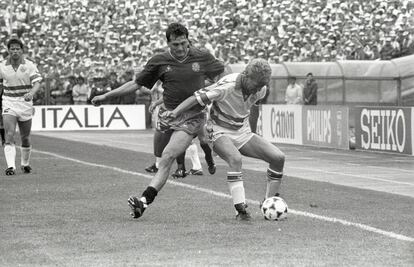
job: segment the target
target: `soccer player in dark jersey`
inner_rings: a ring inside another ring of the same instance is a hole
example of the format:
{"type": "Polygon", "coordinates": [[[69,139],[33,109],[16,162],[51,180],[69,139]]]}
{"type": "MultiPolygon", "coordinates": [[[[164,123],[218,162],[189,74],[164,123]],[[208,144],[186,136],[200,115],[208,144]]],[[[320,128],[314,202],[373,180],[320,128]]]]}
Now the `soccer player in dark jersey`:
{"type": "Polygon", "coordinates": [[[92,103],[96,105],[107,99],[138,90],[143,86],[150,89],[158,80],[162,81],[164,90],[163,95],[163,102],[159,112],[161,130],[171,132],[171,137],[166,147],[164,148],[158,171],[142,194],[141,198],[132,195],[128,200],[129,205],[132,211],[131,215],[135,218],[139,218],[143,213],[147,206],[153,202],[158,193],[167,181],[171,166],[176,157],[185,151],[192,141],[205,124],[205,114],[200,106],[192,108],[173,120],[169,118],[163,118],[163,114],[173,109],[199,89],[204,87],[205,79],[212,79],[220,74],[224,71],[224,64],[209,53],[190,46],[188,38],[188,31],[186,27],[178,23],[171,23],[166,30],[166,37],[169,49],[165,52],[154,56],[149,60],[142,71],[138,73],[135,81],[131,81],[114,90],[103,95],[97,96],[92,99],[92,103]]]}

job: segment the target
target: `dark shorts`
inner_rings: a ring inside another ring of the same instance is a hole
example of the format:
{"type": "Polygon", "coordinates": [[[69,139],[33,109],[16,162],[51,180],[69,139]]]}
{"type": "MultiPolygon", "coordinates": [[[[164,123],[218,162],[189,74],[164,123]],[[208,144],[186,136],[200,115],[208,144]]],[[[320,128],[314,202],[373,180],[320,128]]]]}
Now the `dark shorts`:
{"type": "Polygon", "coordinates": [[[172,119],[170,118],[166,118],[164,115],[167,110],[164,106],[160,106],[158,114],[157,130],[166,133],[170,131],[183,131],[191,135],[196,136],[205,124],[206,122],[205,113],[201,111],[191,111],[193,110],[186,111],[176,118],[172,119]]]}

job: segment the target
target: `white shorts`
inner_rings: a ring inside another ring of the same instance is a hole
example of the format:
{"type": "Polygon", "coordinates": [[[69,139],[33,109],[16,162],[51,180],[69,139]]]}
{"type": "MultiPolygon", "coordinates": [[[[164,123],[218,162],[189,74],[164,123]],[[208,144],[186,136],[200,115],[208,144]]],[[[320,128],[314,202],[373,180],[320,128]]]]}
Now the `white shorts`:
{"type": "Polygon", "coordinates": [[[223,136],[225,136],[229,138],[233,143],[237,149],[239,149],[243,147],[254,135],[251,131],[250,127],[248,123],[244,125],[244,126],[237,130],[234,130],[223,127],[215,124],[210,121],[209,121],[206,127],[206,130],[210,141],[214,143],[216,140],[223,136]]]}
{"type": "Polygon", "coordinates": [[[14,116],[16,117],[18,121],[26,121],[32,119],[34,112],[33,104],[32,101],[25,101],[9,99],[9,98],[3,96],[2,105],[2,115],[9,115],[14,116]]]}

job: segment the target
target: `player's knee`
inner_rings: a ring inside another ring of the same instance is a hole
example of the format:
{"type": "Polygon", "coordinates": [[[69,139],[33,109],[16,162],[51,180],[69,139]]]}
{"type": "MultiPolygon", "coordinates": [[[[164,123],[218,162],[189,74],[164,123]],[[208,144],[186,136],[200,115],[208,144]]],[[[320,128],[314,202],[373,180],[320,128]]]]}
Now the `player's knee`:
{"type": "Polygon", "coordinates": [[[29,147],[30,145],[30,139],[29,135],[25,135],[21,136],[21,145],[24,147],[29,147]]]}
{"type": "Polygon", "coordinates": [[[160,164],[172,164],[172,163],[175,159],[177,156],[176,154],[171,151],[168,151],[164,150],[164,152],[162,154],[162,158],[160,164]]]}
{"type": "Polygon", "coordinates": [[[285,154],[281,152],[278,153],[274,155],[273,155],[272,159],[272,163],[277,164],[275,165],[283,166],[285,162],[285,154]]]}
{"type": "Polygon", "coordinates": [[[6,131],[5,134],[5,138],[6,142],[13,143],[14,143],[14,132],[12,131],[6,131]]]}
{"type": "Polygon", "coordinates": [[[230,168],[235,169],[240,169],[242,166],[242,156],[240,155],[235,155],[231,156],[228,160],[228,163],[230,167],[230,168]]]}
{"type": "Polygon", "coordinates": [[[25,139],[24,142],[22,139],[21,146],[24,147],[30,147],[31,145],[30,140],[29,139],[25,139]]]}

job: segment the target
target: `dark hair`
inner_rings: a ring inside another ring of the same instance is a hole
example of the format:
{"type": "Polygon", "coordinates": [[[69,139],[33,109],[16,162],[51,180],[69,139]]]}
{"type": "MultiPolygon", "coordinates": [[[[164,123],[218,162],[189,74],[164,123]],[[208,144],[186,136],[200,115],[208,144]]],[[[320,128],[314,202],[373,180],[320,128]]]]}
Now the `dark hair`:
{"type": "Polygon", "coordinates": [[[166,34],[167,42],[170,42],[170,38],[172,34],[173,35],[176,37],[185,35],[185,36],[188,40],[188,36],[189,34],[187,28],[183,25],[179,23],[171,23],[168,27],[166,31],[166,34]]]}
{"type": "Polygon", "coordinates": [[[309,74],[308,72],[306,76],[313,76],[312,72],[309,72],[309,74]]]}
{"type": "Polygon", "coordinates": [[[22,50],[23,48],[24,47],[22,42],[18,39],[17,38],[13,38],[9,40],[7,44],[7,48],[10,49],[11,44],[19,44],[22,50]]]}

